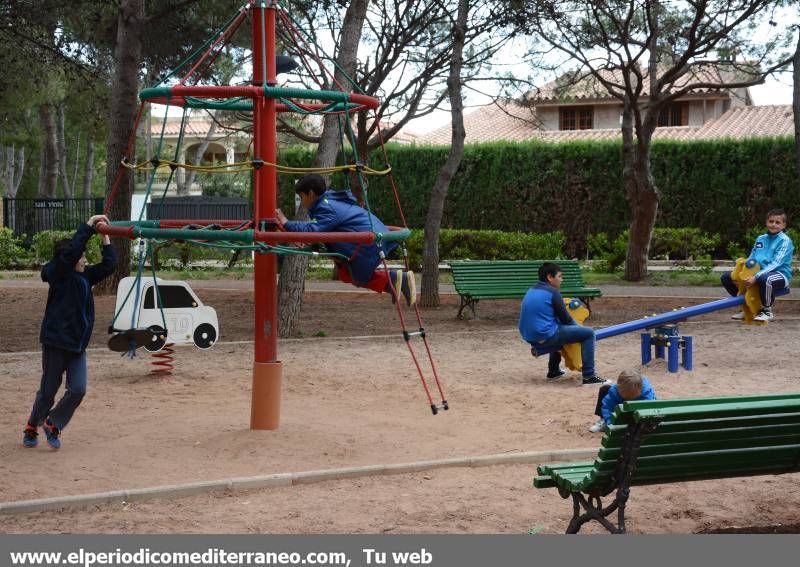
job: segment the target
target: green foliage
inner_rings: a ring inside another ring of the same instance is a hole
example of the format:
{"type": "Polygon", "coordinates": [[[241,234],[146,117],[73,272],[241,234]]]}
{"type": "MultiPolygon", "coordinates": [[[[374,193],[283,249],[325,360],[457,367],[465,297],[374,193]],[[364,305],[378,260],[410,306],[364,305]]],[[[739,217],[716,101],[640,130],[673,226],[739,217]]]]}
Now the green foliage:
{"type": "Polygon", "coordinates": [[[721,238],[719,234],[708,234],[696,228],[656,228],[653,233],[650,250],[650,258],[678,259],[689,260],[710,255],[720,244],[721,238]]]}
{"type": "MultiPolygon", "coordinates": [[[[55,243],[62,239],[71,239],[74,235],[74,231],[44,231],[34,235],[32,242],[33,255],[37,263],[41,265],[47,262],[52,258],[54,251],[55,243]]],[[[99,236],[94,236],[87,242],[86,253],[87,260],[90,265],[99,262],[101,257],[99,236]]]]}
{"type": "MultiPolygon", "coordinates": [[[[496,230],[464,230],[444,229],[440,231],[439,246],[439,256],[442,261],[470,259],[479,259],[528,260],[561,258],[565,239],[564,234],[559,232],[540,234],[531,234],[516,232],[504,232],[496,230]]],[[[412,230],[411,236],[406,242],[409,255],[409,264],[419,270],[423,262],[424,246],[424,230],[412,230]]]]}
{"type": "Polygon", "coordinates": [[[594,235],[589,235],[587,239],[587,246],[590,257],[594,258],[593,270],[604,273],[613,273],[621,268],[625,261],[627,253],[628,230],[626,230],[612,241],[605,232],[594,235]]]}
{"type": "MultiPolygon", "coordinates": [[[[710,270],[713,265],[711,254],[720,244],[720,236],[716,234],[709,234],[695,228],[658,228],[654,230],[650,248],[650,258],[657,259],[680,259],[687,260],[692,259],[710,270]]],[[[628,231],[626,230],[613,240],[604,233],[587,236],[587,248],[589,256],[595,259],[594,271],[613,273],[623,265],[627,254],[628,231]]]]}
{"type": "MultiPolygon", "coordinates": [[[[199,245],[181,241],[172,241],[165,244],[155,245],[153,252],[155,259],[156,269],[171,268],[186,270],[191,266],[212,265],[223,264],[227,266],[236,250],[199,245]]],[[[249,251],[240,252],[236,264],[247,264],[252,263],[251,255],[249,251]]],[[[132,262],[136,262],[137,255],[134,250],[131,256],[132,262]]]]}
{"type": "Polygon", "coordinates": [[[30,260],[29,255],[22,245],[24,239],[24,235],[19,238],[15,237],[11,229],[4,227],[0,227],[0,269],[11,269],[28,266],[30,260]]]}
{"type": "MultiPolygon", "coordinates": [[[[565,255],[582,257],[589,249],[589,235],[605,233],[612,242],[630,226],[630,215],[623,184],[621,143],[612,141],[580,141],[556,144],[532,141],[468,145],[445,202],[441,228],[543,233],[561,231],[565,236],[565,255]]],[[[746,227],[763,227],[764,215],[771,207],[782,206],[800,230],[800,200],[795,198],[797,179],[792,138],[704,141],[658,141],[653,143],[651,159],[654,177],[662,195],[656,226],[662,228],[694,227],[699,232],[683,246],[670,245],[671,257],[708,254],[723,258],[732,244],[749,249],[753,244],[746,227]]],[[[387,151],[408,227],[423,227],[434,181],[449,152],[447,147],[388,144],[387,151]]],[[[369,199],[371,210],[387,224],[402,224],[390,184],[387,178],[369,177],[369,199]]],[[[281,162],[295,166],[308,167],[315,156],[310,148],[288,148],[281,150],[281,162]]],[[[286,210],[293,210],[292,184],[297,176],[280,176],[281,206],[286,210]]],[[[371,167],[384,168],[382,155],[376,151],[370,162],[371,167]]],[[[334,178],[335,187],[345,183],[334,178]]]]}

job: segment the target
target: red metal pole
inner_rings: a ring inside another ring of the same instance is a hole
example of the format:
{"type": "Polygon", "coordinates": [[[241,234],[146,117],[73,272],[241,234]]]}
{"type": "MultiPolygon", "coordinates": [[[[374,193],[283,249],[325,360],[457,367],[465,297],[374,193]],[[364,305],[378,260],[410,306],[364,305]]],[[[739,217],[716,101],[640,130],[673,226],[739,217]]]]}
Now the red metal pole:
{"type": "MultiPolygon", "coordinates": [[[[282,372],[282,364],[277,359],[277,262],[274,254],[256,254],[254,269],[255,350],[254,354],[253,387],[251,405],[251,429],[277,429],[279,425],[282,372]]],[[[262,1],[253,6],[253,86],[276,85],[275,31],[276,5],[270,0],[268,7],[262,1]]],[[[276,163],[276,123],[275,100],[261,96],[254,98],[254,157],[270,164],[276,163]]],[[[265,165],[254,170],[254,206],[256,228],[262,219],[272,219],[276,217],[277,173],[274,165],[265,165]]]]}

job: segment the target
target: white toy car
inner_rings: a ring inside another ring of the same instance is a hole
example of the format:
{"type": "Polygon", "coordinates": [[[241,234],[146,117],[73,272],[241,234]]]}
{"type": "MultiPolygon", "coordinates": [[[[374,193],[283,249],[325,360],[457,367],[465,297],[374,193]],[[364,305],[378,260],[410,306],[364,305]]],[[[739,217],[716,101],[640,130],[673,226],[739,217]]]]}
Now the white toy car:
{"type": "Polygon", "coordinates": [[[185,281],[168,281],[156,277],[158,294],[152,277],[142,277],[140,281],[137,302],[136,277],[124,277],[118,285],[115,312],[119,313],[110,332],[116,332],[109,342],[109,347],[116,351],[124,351],[144,346],[148,351],[155,352],[163,348],[167,341],[177,344],[193,343],[197,348],[204,349],[210,348],[219,338],[219,326],[215,309],[204,305],[185,281]],[[138,310],[132,320],[134,304],[138,310]],[[167,332],[165,336],[163,325],[166,319],[167,332]],[[159,297],[163,313],[158,304],[155,297],[159,297]]]}

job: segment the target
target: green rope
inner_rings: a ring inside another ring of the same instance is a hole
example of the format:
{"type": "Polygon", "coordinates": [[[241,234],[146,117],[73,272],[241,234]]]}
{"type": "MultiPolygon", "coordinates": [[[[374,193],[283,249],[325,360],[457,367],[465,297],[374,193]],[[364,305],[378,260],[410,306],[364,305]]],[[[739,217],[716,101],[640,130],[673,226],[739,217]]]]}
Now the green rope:
{"type": "MultiPolygon", "coordinates": [[[[345,71],[337,62],[334,58],[330,56],[318,46],[315,46],[321,50],[325,58],[332,62],[335,69],[338,70],[354,90],[358,90],[362,94],[367,94],[345,71]]],[[[300,32],[310,44],[315,45],[313,39],[291,15],[286,11],[282,11],[300,32]]]]}
{"type": "MultiPolygon", "coordinates": [[[[236,12],[229,20],[212,35],[204,41],[204,43],[188,56],[171,72],[159,80],[153,87],[157,87],[172,77],[177,75],[177,73],[191,62],[197,55],[208,47],[238,16],[240,12],[236,12]]],[[[247,6],[243,6],[244,9],[247,6]]]]}

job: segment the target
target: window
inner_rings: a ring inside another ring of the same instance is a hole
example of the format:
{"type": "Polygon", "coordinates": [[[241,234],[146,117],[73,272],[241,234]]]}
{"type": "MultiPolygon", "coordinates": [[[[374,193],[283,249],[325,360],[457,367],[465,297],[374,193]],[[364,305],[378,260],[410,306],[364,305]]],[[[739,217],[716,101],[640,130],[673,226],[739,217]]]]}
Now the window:
{"type": "MultiPolygon", "coordinates": [[[[159,294],[163,308],[191,308],[197,305],[193,298],[186,288],[180,286],[158,285],[159,294]]],[[[144,309],[154,309],[154,287],[152,286],[147,289],[145,296],[144,305],[144,309]]]]}
{"type": "Polygon", "coordinates": [[[674,102],[662,109],[659,115],[657,126],[659,127],[672,126],[683,126],[688,125],[688,104],[684,102],[674,102]]]}
{"type": "Polygon", "coordinates": [[[593,121],[594,111],[593,107],[567,107],[559,109],[559,130],[582,130],[593,129],[593,121]]]}

